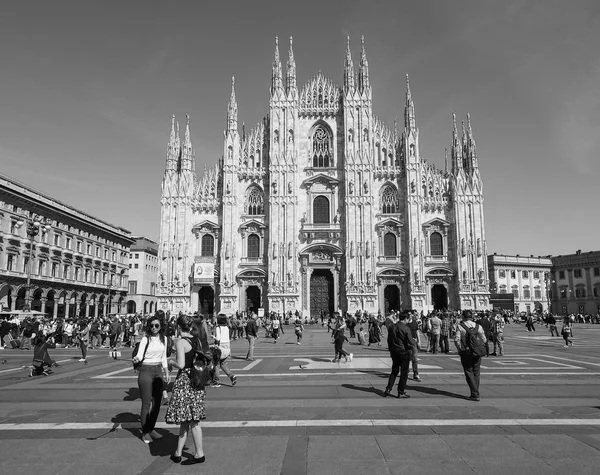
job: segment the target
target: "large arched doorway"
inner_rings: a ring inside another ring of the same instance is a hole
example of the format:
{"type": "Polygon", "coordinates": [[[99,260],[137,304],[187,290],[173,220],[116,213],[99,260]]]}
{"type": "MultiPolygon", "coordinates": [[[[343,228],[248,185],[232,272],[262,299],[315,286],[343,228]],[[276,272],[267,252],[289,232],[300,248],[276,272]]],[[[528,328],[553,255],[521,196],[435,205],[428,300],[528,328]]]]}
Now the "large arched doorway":
{"type": "Polygon", "coordinates": [[[334,282],[332,273],[327,269],[315,269],[312,274],[310,280],[310,313],[313,318],[318,318],[323,312],[327,316],[332,315],[334,311],[334,282]]]}
{"type": "Polygon", "coordinates": [[[47,294],[46,299],[46,312],[50,318],[53,318],[57,316],[55,314],[54,316],[55,306],[55,292],[54,290],[50,290],[47,294]]]}
{"type": "Polygon", "coordinates": [[[12,299],[12,289],[8,284],[0,288],[0,310],[5,310],[7,311],[11,309],[12,299]]]}
{"type": "Polygon", "coordinates": [[[400,311],[400,291],[397,285],[387,285],[384,290],[385,315],[389,315],[392,310],[400,311]]]}
{"type": "Polygon", "coordinates": [[[37,311],[40,312],[42,311],[42,303],[41,299],[43,294],[42,289],[37,288],[34,292],[33,290],[31,305],[31,310],[37,311]]]}
{"type": "Polygon", "coordinates": [[[246,288],[246,310],[249,314],[251,312],[258,313],[258,310],[261,306],[261,292],[258,286],[253,285],[246,288]]]}
{"type": "Polygon", "coordinates": [[[434,284],[431,289],[431,294],[432,302],[434,310],[442,310],[448,308],[448,297],[447,290],[445,286],[441,284],[434,284]]]}
{"type": "Polygon", "coordinates": [[[85,317],[86,307],[88,304],[88,297],[87,293],[83,293],[80,298],[79,311],[78,317],[80,318],[85,317]]]}
{"type": "Polygon", "coordinates": [[[127,303],[127,309],[126,313],[131,314],[136,313],[136,302],[132,300],[129,300],[127,303]]]}
{"type": "Polygon", "coordinates": [[[17,294],[16,309],[19,310],[23,309],[26,303],[26,291],[25,287],[21,287],[23,288],[20,288],[17,294]]]}
{"type": "Polygon", "coordinates": [[[198,292],[199,296],[199,307],[198,309],[200,313],[206,316],[212,317],[214,310],[214,291],[212,287],[208,286],[202,286],[198,292]]]}

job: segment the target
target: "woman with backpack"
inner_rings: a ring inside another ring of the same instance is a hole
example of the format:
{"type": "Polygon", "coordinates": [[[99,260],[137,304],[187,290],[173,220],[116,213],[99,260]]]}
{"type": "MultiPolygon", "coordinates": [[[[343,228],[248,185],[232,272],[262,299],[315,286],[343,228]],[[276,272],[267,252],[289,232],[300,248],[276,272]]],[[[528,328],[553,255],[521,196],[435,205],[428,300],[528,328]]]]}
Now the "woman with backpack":
{"type": "Polygon", "coordinates": [[[217,318],[217,325],[213,331],[214,344],[218,349],[220,351],[215,352],[218,357],[215,361],[215,368],[213,380],[211,387],[220,387],[218,367],[220,367],[230,379],[233,387],[237,382],[237,378],[229,369],[226,361],[231,354],[230,343],[230,332],[227,323],[227,317],[223,314],[219,314],[217,318]]]}
{"type": "Polygon", "coordinates": [[[563,325],[561,331],[562,336],[565,341],[565,347],[573,346],[573,341],[571,340],[573,331],[573,325],[570,318],[567,315],[563,320],[563,325]]]}
{"type": "Polygon", "coordinates": [[[141,411],[142,437],[143,442],[147,444],[163,437],[154,430],[159,415],[164,386],[170,382],[170,377],[167,362],[166,339],[164,335],[163,321],[155,316],[148,319],[145,333],[133,357],[134,366],[137,365],[138,377],[138,384],[142,401],[141,411]]]}
{"type": "Polygon", "coordinates": [[[175,463],[181,463],[182,454],[190,430],[194,440],[194,457],[182,463],[182,465],[191,465],[205,462],[202,437],[202,429],[199,422],[206,418],[205,405],[205,387],[194,387],[190,378],[196,357],[198,353],[209,355],[209,347],[206,327],[200,318],[194,320],[192,316],[180,315],[176,321],[181,338],[176,341],[176,359],[168,360],[169,370],[178,369],[178,373],[176,378],[166,414],[166,423],[171,424],[180,424],[177,447],[175,452],[170,458],[175,463]]]}

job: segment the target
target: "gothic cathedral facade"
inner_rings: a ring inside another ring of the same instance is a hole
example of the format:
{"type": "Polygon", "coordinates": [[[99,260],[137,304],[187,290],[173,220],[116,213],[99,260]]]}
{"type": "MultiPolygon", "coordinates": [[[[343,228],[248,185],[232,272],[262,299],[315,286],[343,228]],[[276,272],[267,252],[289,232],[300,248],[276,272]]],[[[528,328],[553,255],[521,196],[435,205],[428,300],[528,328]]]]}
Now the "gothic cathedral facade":
{"type": "Polygon", "coordinates": [[[173,311],[232,314],[237,311],[300,312],[305,316],[318,316],[323,312],[364,310],[384,314],[394,309],[488,309],[489,293],[482,183],[469,115],[459,138],[454,116],[449,166],[447,153],[445,170],[439,170],[420,157],[415,111],[407,76],[403,129],[389,128],[373,114],[368,65],[363,38],[357,74],[348,44],[341,88],[320,72],[299,89],[296,83],[296,67],[290,38],[289,57],[283,74],[277,41],[270,90],[269,113],[253,130],[239,132],[238,112],[233,79],[221,160],[197,179],[188,118],[182,144],[178,125],[173,117],[162,188],[159,261],[158,308],[173,311]]]}

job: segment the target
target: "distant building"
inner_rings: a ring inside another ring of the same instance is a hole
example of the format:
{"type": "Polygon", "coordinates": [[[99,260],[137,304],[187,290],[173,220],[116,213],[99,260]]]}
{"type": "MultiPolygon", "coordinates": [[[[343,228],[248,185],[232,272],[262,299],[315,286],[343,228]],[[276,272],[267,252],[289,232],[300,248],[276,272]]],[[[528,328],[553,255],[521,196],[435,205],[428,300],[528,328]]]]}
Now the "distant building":
{"type": "Polygon", "coordinates": [[[93,316],[124,312],[127,289],[129,248],[133,241],[128,230],[112,225],[63,203],[8,177],[0,175],[0,308],[6,310],[20,310],[29,305],[31,309],[45,312],[51,316],[93,316]],[[28,274],[31,282],[31,289],[27,292],[28,274]],[[34,223],[43,225],[33,229],[34,223]]]}
{"type": "Polygon", "coordinates": [[[595,314],[600,313],[600,251],[581,252],[577,251],[577,253],[552,257],[552,308],[554,313],[561,314],[595,314]]]}
{"type": "Polygon", "coordinates": [[[136,241],[130,248],[129,261],[129,290],[127,304],[127,313],[136,313],[150,314],[156,312],[156,286],[158,274],[158,244],[148,238],[140,236],[131,237],[136,241]]]}
{"type": "Polygon", "coordinates": [[[552,264],[552,260],[548,257],[537,257],[511,256],[494,254],[488,256],[488,265],[491,294],[512,294],[514,298],[513,306],[515,312],[544,312],[549,310],[549,287],[552,264]]]}

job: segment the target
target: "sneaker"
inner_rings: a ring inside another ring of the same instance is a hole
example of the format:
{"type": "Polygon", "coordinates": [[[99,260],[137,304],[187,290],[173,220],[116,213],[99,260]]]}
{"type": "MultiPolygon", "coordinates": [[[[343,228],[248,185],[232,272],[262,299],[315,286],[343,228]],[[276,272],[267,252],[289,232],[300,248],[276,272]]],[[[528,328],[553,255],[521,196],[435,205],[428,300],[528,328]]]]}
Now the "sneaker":
{"type": "Polygon", "coordinates": [[[297,345],[301,345],[301,343],[299,342],[297,342],[297,345]]]}
{"type": "Polygon", "coordinates": [[[33,369],[29,369],[29,372],[28,377],[33,377],[33,373],[34,373],[33,369]]]}
{"type": "Polygon", "coordinates": [[[351,352],[349,356],[349,361],[352,362],[353,360],[353,355],[351,352]]]}
{"type": "Polygon", "coordinates": [[[569,345],[564,345],[564,347],[569,347],[569,345]]]}
{"type": "Polygon", "coordinates": [[[141,439],[144,443],[149,444],[152,442],[153,442],[153,440],[150,434],[143,434],[141,439]]]}
{"type": "Polygon", "coordinates": [[[231,379],[232,386],[235,386],[237,382],[237,376],[233,375],[232,374],[231,379]]]}
{"type": "Polygon", "coordinates": [[[408,394],[404,392],[402,393],[398,393],[398,397],[399,399],[406,398],[410,398],[410,394],[409,396],[408,394]]]}
{"type": "Polygon", "coordinates": [[[212,388],[217,388],[221,387],[221,384],[219,383],[213,383],[208,386],[212,388]]]}
{"type": "Polygon", "coordinates": [[[418,382],[422,382],[422,380],[419,375],[414,375],[413,378],[413,380],[418,382]]]}
{"type": "Polygon", "coordinates": [[[480,397],[476,396],[471,396],[467,398],[470,401],[478,402],[480,401],[480,397]]]}
{"type": "Polygon", "coordinates": [[[81,362],[85,362],[87,360],[84,358],[82,358],[77,361],[81,362]]]}
{"type": "Polygon", "coordinates": [[[158,440],[162,438],[163,436],[154,430],[149,433],[150,437],[154,440],[158,440]]]}

